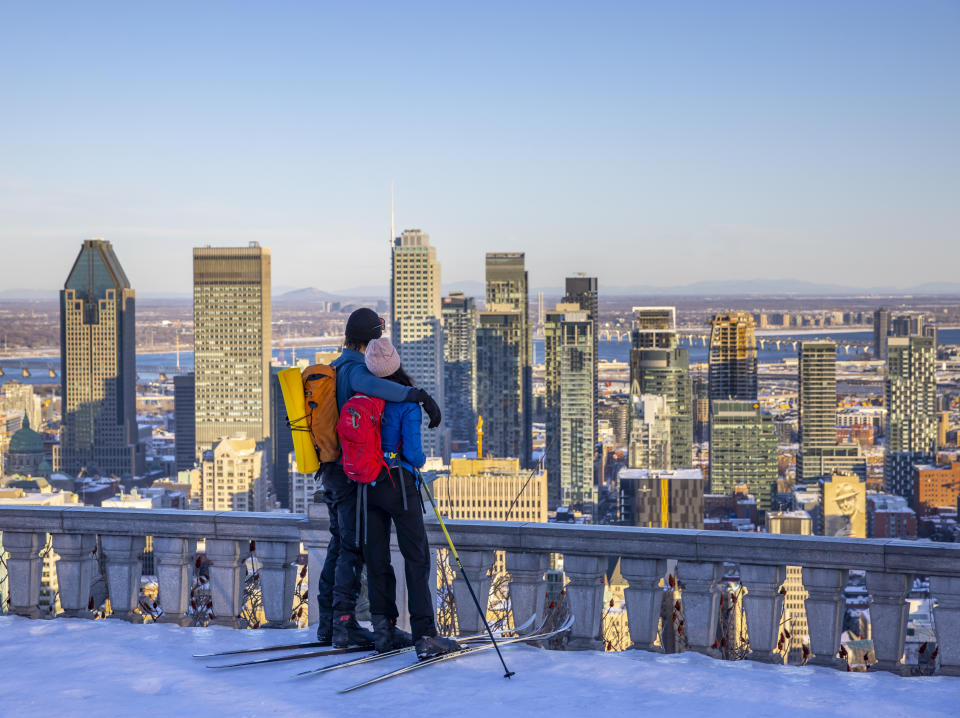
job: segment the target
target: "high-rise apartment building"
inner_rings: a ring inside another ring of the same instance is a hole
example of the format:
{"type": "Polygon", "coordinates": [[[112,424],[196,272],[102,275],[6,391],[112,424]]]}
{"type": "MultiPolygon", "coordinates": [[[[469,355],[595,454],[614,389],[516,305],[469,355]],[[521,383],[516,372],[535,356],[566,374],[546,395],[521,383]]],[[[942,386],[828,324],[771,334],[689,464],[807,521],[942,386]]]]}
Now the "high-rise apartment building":
{"type": "Polygon", "coordinates": [[[194,335],[195,427],[196,452],[198,457],[221,438],[242,433],[249,439],[269,446],[270,425],[271,291],[270,250],[252,241],[248,247],[206,247],[193,249],[194,291],[194,335]]]}
{"type": "Polygon", "coordinates": [[[174,375],[174,411],[175,455],[177,472],[192,469],[197,461],[195,432],[195,387],[193,374],[174,375]]]}
{"type": "Polygon", "coordinates": [[[755,401],[757,397],[758,386],[757,369],[757,349],[755,335],[755,323],[752,314],[741,312],[714,315],[711,324],[711,334],[709,350],[709,395],[711,401],[722,400],[755,401]]]}
{"type": "Polygon", "coordinates": [[[486,259],[486,308],[479,315],[476,344],[477,366],[477,411],[484,419],[484,454],[501,457],[518,457],[523,467],[531,462],[532,442],[532,335],[528,314],[527,279],[523,253],[489,253],[486,259]]]}
{"type": "Polygon", "coordinates": [[[874,358],[885,361],[887,357],[887,341],[890,331],[890,311],[881,307],[874,311],[873,320],[873,336],[874,358]]]}
{"type": "Polygon", "coordinates": [[[772,417],[762,413],[758,402],[713,400],[711,404],[710,425],[710,489],[712,493],[730,494],[739,486],[747,486],[749,491],[756,498],[758,510],[765,511],[771,508],[775,492],[778,473],[777,442],[772,417]]]}
{"type": "Polygon", "coordinates": [[[110,243],[101,239],[85,240],[60,294],[62,405],[62,423],[59,468],[73,474],[83,471],[88,474],[101,473],[129,477],[143,472],[144,449],[139,443],[136,417],[135,320],[135,295],[110,243]]]}
{"type": "Polygon", "coordinates": [[[264,476],[264,452],[258,449],[256,440],[236,436],[214,441],[212,448],[204,452],[201,463],[201,501],[203,510],[214,511],[266,511],[267,486],[264,476]]]}
{"type": "Polygon", "coordinates": [[[593,324],[588,315],[576,304],[560,304],[555,311],[546,313],[544,326],[545,365],[546,459],[550,488],[549,495],[552,507],[564,505],[592,514],[597,504],[598,493],[594,479],[594,429],[596,421],[593,324]]]}
{"type": "Polygon", "coordinates": [[[670,470],[671,465],[671,417],[668,409],[666,396],[653,394],[631,395],[630,416],[630,432],[628,440],[628,466],[633,469],[670,470]]]}
{"type": "Polygon", "coordinates": [[[442,299],[442,314],[444,341],[444,397],[445,401],[444,420],[450,435],[452,450],[458,452],[471,450],[476,447],[475,430],[477,421],[476,366],[476,335],[477,313],[474,298],[465,296],[462,292],[452,292],[442,299]]]}
{"type": "MultiPolygon", "coordinates": [[[[429,235],[417,229],[403,231],[400,237],[395,238],[392,250],[391,281],[391,336],[403,362],[404,368],[418,386],[428,392],[441,407],[445,406],[443,365],[444,345],[441,310],[441,268],[436,256],[436,249],[430,245],[429,235]]],[[[444,436],[448,427],[443,423],[439,429],[431,430],[426,429],[427,418],[424,414],[423,446],[427,456],[439,456],[445,452],[444,436]]]]}
{"type": "Polygon", "coordinates": [[[663,417],[669,419],[670,440],[669,466],[641,466],[633,459],[629,465],[635,468],[659,468],[668,469],[689,468],[692,463],[693,425],[693,408],[692,387],[689,369],[689,350],[680,348],[676,326],[676,307],[634,307],[635,328],[632,333],[632,347],[630,355],[631,436],[637,434],[633,425],[644,422],[637,412],[641,408],[639,397],[650,394],[664,396],[666,401],[666,413],[663,417]]]}
{"type": "Polygon", "coordinates": [[[911,336],[907,337],[892,337],[888,339],[885,384],[885,399],[887,414],[885,433],[887,444],[885,467],[885,483],[888,491],[910,499],[913,495],[914,464],[934,463],[937,445],[938,419],[936,411],[936,379],[935,370],[936,348],[932,337],[911,336]]]}

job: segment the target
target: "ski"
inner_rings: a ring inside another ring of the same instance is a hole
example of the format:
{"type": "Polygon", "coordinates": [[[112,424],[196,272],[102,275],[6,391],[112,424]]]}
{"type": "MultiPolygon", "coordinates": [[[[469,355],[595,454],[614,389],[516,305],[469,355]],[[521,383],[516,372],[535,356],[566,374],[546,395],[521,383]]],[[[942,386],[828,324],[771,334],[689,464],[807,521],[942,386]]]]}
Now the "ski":
{"type": "Polygon", "coordinates": [[[286,650],[294,650],[323,647],[327,647],[331,646],[331,642],[316,642],[307,642],[246,649],[200,654],[192,654],[196,658],[207,658],[234,655],[286,650]]]}
{"type": "Polygon", "coordinates": [[[257,665],[294,660],[327,656],[339,655],[371,650],[371,646],[351,646],[344,648],[331,648],[326,650],[303,653],[297,653],[289,655],[251,660],[234,663],[215,665],[208,665],[205,667],[215,669],[232,668],[257,665]]]}
{"type": "MultiPolygon", "coordinates": [[[[441,655],[414,663],[341,690],[338,693],[346,693],[390,678],[445,661],[455,659],[466,655],[494,648],[492,641],[482,645],[471,647],[458,651],[441,655]]],[[[557,629],[528,636],[522,636],[499,641],[498,645],[502,646],[525,641],[539,641],[546,640],[566,631],[574,624],[572,615],[557,629]]]]}
{"type": "MultiPolygon", "coordinates": [[[[375,653],[355,659],[340,662],[294,674],[292,677],[300,677],[319,674],[342,668],[345,668],[387,658],[409,652],[415,649],[411,646],[383,653],[375,653]]],[[[502,635],[508,633],[520,633],[527,630],[533,624],[535,617],[533,615],[522,624],[510,629],[501,629],[496,632],[502,635]]],[[[455,639],[459,642],[469,642],[487,638],[487,633],[482,633],[463,637],[455,639]]]]}

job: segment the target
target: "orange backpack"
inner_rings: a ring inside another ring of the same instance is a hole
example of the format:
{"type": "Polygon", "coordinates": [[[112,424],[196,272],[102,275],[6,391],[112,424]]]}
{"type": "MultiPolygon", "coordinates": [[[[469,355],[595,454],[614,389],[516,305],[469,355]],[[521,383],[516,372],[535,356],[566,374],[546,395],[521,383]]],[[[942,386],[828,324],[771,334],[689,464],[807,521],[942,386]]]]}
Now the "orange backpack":
{"type": "Polygon", "coordinates": [[[336,368],[328,365],[319,364],[307,367],[302,372],[307,424],[317,451],[318,458],[321,463],[336,461],[340,457],[341,449],[336,427],[339,416],[336,394],[336,368]]]}

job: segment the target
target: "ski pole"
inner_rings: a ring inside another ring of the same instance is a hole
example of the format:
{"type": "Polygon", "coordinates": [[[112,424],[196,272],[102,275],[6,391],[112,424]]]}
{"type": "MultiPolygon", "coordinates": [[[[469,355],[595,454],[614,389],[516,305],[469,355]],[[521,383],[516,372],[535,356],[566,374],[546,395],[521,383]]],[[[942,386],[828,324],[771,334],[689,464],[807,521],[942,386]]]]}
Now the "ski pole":
{"type": "Polygon", "coordinates": [[[426,491],[429,500],[451,551],[454,557],[471,595],[489,636],[505,670],[504,678],[509,678],[515,673],[508,669],[492,632],[485,616],[485,612],[481,606],[476,594],[464,569],[458,555],[457,551],[447,530],[429,487],[427,483],[421,478],[421,483],[426,491]]]}

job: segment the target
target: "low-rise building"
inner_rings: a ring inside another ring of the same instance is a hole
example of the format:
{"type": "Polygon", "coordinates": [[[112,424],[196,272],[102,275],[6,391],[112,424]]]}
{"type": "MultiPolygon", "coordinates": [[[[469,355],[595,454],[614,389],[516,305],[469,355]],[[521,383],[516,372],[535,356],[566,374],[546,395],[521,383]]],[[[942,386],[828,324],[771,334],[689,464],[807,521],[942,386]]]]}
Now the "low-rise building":
{"type": "Polygon", "coordinates": [[[452,458],[448,468],[436,471],[436,479],[430,486],[441,513],[448,518],[501,521],[548,522],[547,473],[540,469],[522,469],[518,458],[488,458],[484,459],[452,458]]]}
{"type": "Polygon", "coordinates": [[[618,474],[622,520],[628,525],[667,528],[702,529],[704,525],[704,477],[700,469],[680,469],[669,471],[648,469],[622,468],[618,474]]]}
{"type": "Polygon", "coordinates": [[[930,513],[934,508],[955,506],[960,496],[960,462],[955,461],[945,465],[919,464],[914,467],[914,494],[912,500],[912,508],[919,513],[923,514],[930,513]]]}

